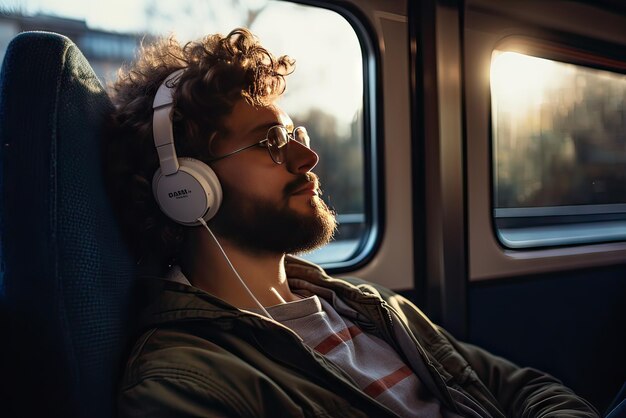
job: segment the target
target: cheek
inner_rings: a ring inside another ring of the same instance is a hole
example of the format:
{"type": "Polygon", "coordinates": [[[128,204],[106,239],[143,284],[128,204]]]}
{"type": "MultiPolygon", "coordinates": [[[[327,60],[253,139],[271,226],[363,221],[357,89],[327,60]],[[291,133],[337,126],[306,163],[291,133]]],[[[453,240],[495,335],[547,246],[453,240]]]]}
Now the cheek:
{"type": "Polygon", "coordinates": [[[283,191],[286,183],[272,170],[261,167],[254,169],[249,166],[247,167],[216,167],[214,170],[218,176],[225,194],[229,194],[243,198],[261,198],[265,200],[271,200],[282,199],[284,196],[283,191]]]}

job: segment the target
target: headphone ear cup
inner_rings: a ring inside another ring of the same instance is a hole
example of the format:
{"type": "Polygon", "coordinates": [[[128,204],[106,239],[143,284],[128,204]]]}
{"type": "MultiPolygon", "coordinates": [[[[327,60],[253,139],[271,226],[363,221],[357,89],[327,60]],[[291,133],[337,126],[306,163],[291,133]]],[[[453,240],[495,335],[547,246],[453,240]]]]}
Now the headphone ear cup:
{"type": "Polygon", "coordinates": [[[152,184],[153,193],[159,207],[168,217],[180,224],[188,226],[199,225],[198,217],[208,221],[216,214],[222,201],[222,189],[218,177],[210,167],[201,161],[190,158],[178,158],[179,169],[176,173],[169,175],[163,175],[160,168],[155,173],[152,184]]]}

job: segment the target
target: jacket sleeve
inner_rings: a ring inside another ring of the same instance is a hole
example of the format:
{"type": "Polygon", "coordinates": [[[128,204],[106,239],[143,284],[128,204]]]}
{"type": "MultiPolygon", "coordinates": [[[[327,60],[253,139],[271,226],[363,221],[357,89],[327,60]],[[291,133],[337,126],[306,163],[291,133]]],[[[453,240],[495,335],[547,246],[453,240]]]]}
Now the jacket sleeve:
{"type": "Polygon", "coordinates": [[[191,373],[169,370],[142,379],[136,384],[121,391],[118,398],[118,418],[145,417],[163,418],[190,417],[239,417],[250,416],[251,411],[246,411],[243,402],[239,401],[236,392],[229,393],[222,387],[212,387],[209,381],[191,373]]]}
{"type": "Polygon", "coordinates": [[[587,401],[576,394],[551,375],[532,368],[521,368],[507,360],[492,354],[476,346],[458,341],[446,331],[432,323],[419,308],[405,298],[377,285],[377,289],[383,297],[403,318],[419,335],[419,330],[414,329],[415,325],[420,324],[420,329],[426,329],[443,336],[471,367],[481,382],[493,396],[507,417],[536,418],[570,417],[575,418],[594,418],[600,416],[596,409],[587,401]]]}
{"type": "Polygon", "coordinates": [[[149,343],[150,347],[137,356],[131,355],[118,391],[118,414],[119,418],[144,417],[223,417],[234,418],[272,416],[279,416],[282,411],[288,416],[299,417],[304,415],[300,407],[273,380],[257,369],[226,350],[208,343],[193,346],[189,341],[194,336],[169,330],[154,334],[156,342],[149,343]],[[164,340],[179,340],[180,345],[166,346],[164,340]]]}
{"type": "Polygon", "coordinates": [[[473,345],[459,342],[443,329],[439,328],[453,346],[468,362],[483,383],[495,397],[509,417],[540,417],[544,418],[555,417],[599,417],[597,410],[588,402],[563,385],[558,379],[532,368],[521,368],[510,362],[473,345]]]}

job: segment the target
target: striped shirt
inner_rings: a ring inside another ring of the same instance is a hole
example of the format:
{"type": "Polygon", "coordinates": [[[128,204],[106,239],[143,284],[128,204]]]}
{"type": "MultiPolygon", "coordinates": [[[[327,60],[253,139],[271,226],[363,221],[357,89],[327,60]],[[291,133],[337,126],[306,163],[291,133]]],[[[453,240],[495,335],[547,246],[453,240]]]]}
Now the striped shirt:
{"type": "MultiPolygon", "coordinates": [[[[396,351],[380,338],[364,332],[348,318],[337,313],[332,303],[343,303],[332,293],[330,302],[324,298],[312,295],[296,301],[267,308],[273,318],[294,331],[303,339],[306,344],[344,370],[365,393],[374,398],[402,417],[439,417],[450,418],[459,416],[444,408],[420,381],[411,368],[404,363],[396,351]]],[[[303,290],[302,295],[309,294],[303,290]]]]}

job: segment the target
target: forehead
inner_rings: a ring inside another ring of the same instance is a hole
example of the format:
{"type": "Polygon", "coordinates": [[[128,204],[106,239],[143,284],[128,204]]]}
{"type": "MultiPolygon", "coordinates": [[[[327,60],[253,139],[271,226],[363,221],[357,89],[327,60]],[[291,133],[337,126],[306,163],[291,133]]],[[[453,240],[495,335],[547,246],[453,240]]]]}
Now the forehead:
{"type": "Polygon", "coordinates": [[[292,129],[293,123],[291,119],[285,111],[275,104],[261,107],[255,107],[240,99],[235,105],[230,115],[225,118],[224,125],[230,134],[232,139],[240,139],[248,137],[252,134],[258,134],[263,135],[271,126],[278,125],[282,125],[292,129]]]}

